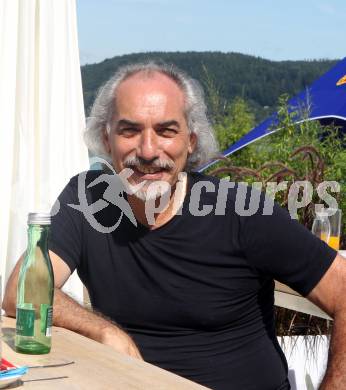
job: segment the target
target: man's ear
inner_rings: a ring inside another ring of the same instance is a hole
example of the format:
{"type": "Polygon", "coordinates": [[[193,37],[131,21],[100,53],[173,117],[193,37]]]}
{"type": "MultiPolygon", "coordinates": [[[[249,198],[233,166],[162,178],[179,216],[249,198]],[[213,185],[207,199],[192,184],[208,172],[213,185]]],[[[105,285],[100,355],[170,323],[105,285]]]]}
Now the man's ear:
{"type": "Polygon", "coordinates": [[[109,134],[106,128],[105,128],[102,133],[102,141],[106,151],[109,155],[111,153],[111,149],[110,145],[109,134]]]}
{"type": "Polygon", "coordinates": [[[197,137],[195,133],[191,132],[189,136],[189,143],[188,150],[189,154],[192,154],[194,151],[196,147],[197,143],[197,137]]]}

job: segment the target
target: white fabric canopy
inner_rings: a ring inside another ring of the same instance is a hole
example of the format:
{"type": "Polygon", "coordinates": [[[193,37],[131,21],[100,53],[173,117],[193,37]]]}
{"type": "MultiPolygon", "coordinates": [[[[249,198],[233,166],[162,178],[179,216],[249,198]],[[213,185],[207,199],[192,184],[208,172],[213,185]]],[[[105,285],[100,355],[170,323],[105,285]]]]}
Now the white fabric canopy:
{"type": "MultiPolygon", "coordinates": [[[[49,211],[57,196],[66,184],[69,178],[89,166],[87,149],[82,140],[82,132],[85,124],[78,48],[76,10],[75,0],[1,0],[0,5],[0,154],[2,172],[0,198],[1,202],[0,225],[0,273],[3,279],[7,279],[15,263],[26,247],[26,222],[28,211],[49,211]]],[[[71,281],[69,291],[80,300],[82,296],[82,285],[71,281]]]]}

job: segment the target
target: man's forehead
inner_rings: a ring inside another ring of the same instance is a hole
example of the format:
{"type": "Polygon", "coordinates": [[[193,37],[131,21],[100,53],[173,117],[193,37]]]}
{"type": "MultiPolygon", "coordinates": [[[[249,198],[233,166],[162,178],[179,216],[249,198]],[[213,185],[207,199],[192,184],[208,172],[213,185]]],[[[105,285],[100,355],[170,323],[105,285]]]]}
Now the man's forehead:
{"type": "Polygon", "coordinates": [[[163,74],[156,72],[149,76],[145,74],[136,74],[121,82],[116,90],[115,109],[115,114],[121,111],[132,111],[135,109],[139,114],[142,110],[143,113],[151,110],[164,112],[173,110],[180,113],[185,114],[185,97],[183,92],[174,80],[163,74]]]}

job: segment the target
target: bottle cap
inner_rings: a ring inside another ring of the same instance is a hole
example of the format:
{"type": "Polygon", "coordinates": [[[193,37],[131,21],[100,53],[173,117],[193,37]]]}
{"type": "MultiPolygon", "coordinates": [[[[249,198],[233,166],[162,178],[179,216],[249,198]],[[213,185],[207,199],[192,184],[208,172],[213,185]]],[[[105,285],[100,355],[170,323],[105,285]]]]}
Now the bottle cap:
{"type": "Polygon", "coordinates": [[[50,225],[51,223],[51,217],[50,213],[38,212],[36,213],[29,213],[28,216],[28,224],[41,225],[50,225]]]}

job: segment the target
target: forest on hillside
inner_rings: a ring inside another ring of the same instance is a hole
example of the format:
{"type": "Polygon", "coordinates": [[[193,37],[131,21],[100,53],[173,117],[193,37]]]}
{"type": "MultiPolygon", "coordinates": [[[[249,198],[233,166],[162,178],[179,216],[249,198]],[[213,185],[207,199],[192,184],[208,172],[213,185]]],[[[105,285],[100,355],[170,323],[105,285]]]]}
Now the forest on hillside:
{"type": "Polygon", "coordinates": [[[220,99],[227,103],[238,97],[245,100],[254,113],[256,124],[275,110],[279,97],[284,93],[292,96],[309,86],[313,81],[319,77],[335,64],[337,60],[285,61],[272,61],[257,57],[236,53],[206,52],[152,52],[150,53],[138,53],[114,57],[95,64],[85,65],[81,67],[85,108],[87,116],[99,87],[116,71],[118,67],[127,63],[152,60],[161,61],[174,64],[201,82],[206,89],[211,87],[218,91],[220,99]]]}

